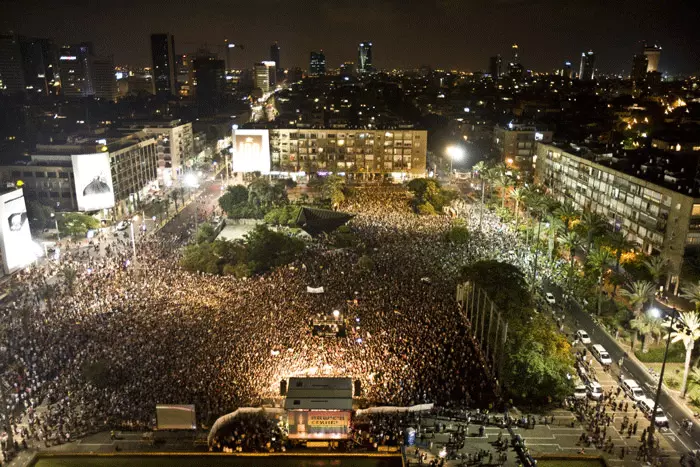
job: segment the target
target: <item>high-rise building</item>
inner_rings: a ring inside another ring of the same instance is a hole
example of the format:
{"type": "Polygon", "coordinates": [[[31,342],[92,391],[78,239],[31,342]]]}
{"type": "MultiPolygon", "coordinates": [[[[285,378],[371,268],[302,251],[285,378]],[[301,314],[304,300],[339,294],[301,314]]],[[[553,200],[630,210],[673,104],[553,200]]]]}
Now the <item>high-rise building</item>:
{"type": "Polygon", "coordinates": [[[59,71],[61,83],[61,91],[64,97],[69,98],[80,98],[94,95],[92,77],[90,67],[90,60],[92,52],[92,45],[89,43],[81,43],[82,44],[64,46],[61,48],[59,58],[59,71]]]}
{"type": "Polygon", "coordinates": [[[594,79],[595,75],[595,55],[593,51],[590,51],[582,53],[581,58],[579,74],[579,79],[585,81],[589,81],[594,79]]]}
{"type": "Polygon", "coordinates": [[[358,71],[361,73],[367,73],[373,71],[372,50],[372,42],[360,42],[358,49],[358,71]]]}
{"type": "Polygon", "coordinates": [[[648,60],[646,55],[642,54],[634,55],[631,75],[631,79],[636,86],[642,83],[646,80],[647,74],[648,60]]]}
{"type": "Polygon", "coordinates": [[[519,48],[517,44],[513,44],[512,47],[512,62],[515,64],[519,64],[519,48]]]}
{"type": "Polygon", "coordinates": [[[255,83],[255,87],[261,89],[265,93],[269,92],[276,84],[276,71],[275,62],[271,61],[265,61],[254,64],[255,83]]]}
{"type": "Polygon", "coordinates": [[[572,64],[570,61],[565,61],[565,62],[561,70],[561,76],[570,79],[573,77],[573,73],[572,64]]]}
{"type": "Polygon", "coordinates": [[[22,57],[19,37],[15,35],[0,35],[0,92],[7,94],[25,93],[26,87],[22,63],[22,57]]]}
{"type": "Polygon", "coordinates": [[[58,50],[52,40],[40,38],[29,38],[20,36],[19,40],[22,58],[23,68],[26,90],[28,95],[55,95],[59,89],[60,81],[58,74],[58,50]]]}
{"type": "Polygon", "coordinates": [[[90,60],[93,93],[95,98],[111,101],[116,101],[117,95],[117,89],[114,62],[112,57],[101,57],[93,56],[90,60]]]}
{"type": "Polygon", "coordinates": [[[326,60],[325,55],[322,50],[319,52],[312,51],[310,54],[310,58],[309,73],[312,75],[324,75],[326,71],[326,60]]]}
{"type": "Polygon", "coordinates": [[[194,94],[192,59],[191,55],[184,54],[182,55],[178,55],[176,59],[177,69],[177,74],[176,78],[177,84],[178,94],[183,97],[188,97],[194,94]]]}
{"type": "Polygon", "coordinates": [[[280,48],[276,41],[275,43],[271,45],[270,50],[270,61],[273,61],[277,70],[281,70],[280,61],[280,48]]]}
{"type": "Polygon", "coordinates": [[[497,55],[490,57],[489,68],[489,72],[491,76],[494,80],[498,79],[501,75],[502,63],[501,55],[497,55]]]}
{"type": "Polygon", "coordinates": [[[176,82],[176,67],[174,38],[171,34],[165,33],[151,35],[151,50],[153,67],[152,69],[155,94],[162,95],[177,95],[176,82]]]}
{"type": "Polygon", "coordinates": [[[645,42],[643,52],[647,59],[647,72],[654,72],[658,71],[659,62],[660,62],[661,47],[657,45],[650,46],[645,42]]]}
{"type": "Polygon", "coordinates": [[[223,94],[225,89],[225,62],[210,54],[201,54],[193,60],[194,79],[195,85],[196,100],[203,114],[209,114],[214,113],[223,94]]]}

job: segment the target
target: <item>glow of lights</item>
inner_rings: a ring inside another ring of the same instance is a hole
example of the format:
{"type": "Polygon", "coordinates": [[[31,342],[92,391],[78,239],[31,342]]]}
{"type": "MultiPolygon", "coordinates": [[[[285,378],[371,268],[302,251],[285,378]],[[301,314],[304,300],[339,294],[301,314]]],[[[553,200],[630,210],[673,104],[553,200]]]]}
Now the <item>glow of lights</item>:
{"type": "Polygon", "coordinates": [[[661,317],[661,313],[659,309],[654,307],[654,308],[649,309],[649,313],[652,317],[656,318],[660,318],[661,317]]]}
{"type": "Polygon", "coordinates": [[[339,310],[333,310],[332,315],[333,313],[333,317],[337,319],[338,318],[340,314],[339,310]]]}
{"type": "Polygon", "coordinates": [[[465,113],[469,113],[470,112],[470,108],[469,107],[465,107],[464,110],[465,113]]]}
{"type": "Polygon", "coordinates": [[[199,185],[197,177],[194,173],[188,173],[185,177],[184,181],[186,186],[193,188],[197,187],[199,185]]]}
{"type": "Polygon", "coordinates": [[[465,153],[464,149],[458,146],[449,146],[446,150],[447,155],[454,161],[458,161],[463,159],[465,155],[465,153]]]}

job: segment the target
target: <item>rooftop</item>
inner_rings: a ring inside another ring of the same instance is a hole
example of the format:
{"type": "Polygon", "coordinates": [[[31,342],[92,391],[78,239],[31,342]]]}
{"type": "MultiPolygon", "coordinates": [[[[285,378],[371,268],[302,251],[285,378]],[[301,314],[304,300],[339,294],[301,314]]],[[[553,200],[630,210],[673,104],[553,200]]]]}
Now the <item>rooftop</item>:
{"type": "Polygon", "coordinates": [[[352,410],[352,378],[290,378],[285,404],[284,408],[288,410],[301,409],[319,409],[352,410]]]}

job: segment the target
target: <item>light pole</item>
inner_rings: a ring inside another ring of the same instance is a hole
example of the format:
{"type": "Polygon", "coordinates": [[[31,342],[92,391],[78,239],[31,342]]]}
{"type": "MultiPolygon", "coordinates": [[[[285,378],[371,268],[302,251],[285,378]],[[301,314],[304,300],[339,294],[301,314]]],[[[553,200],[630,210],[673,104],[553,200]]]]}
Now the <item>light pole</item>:
{"type": "MultiPolygon", "coordinates": [[[[674,306],[672,309],[672,314],[662,365],[659,376],[659,380],[655,396],[654,405],[650,419],[650,425],[648,435],[649,452],[652,452],[654,445],[654,438],[656,414],[659,406],[659,402],[663,381],[668,352],[671,341],[671,333],[674,329],[674,325],[676,321],[677,312],[674,306]]],[[[658,309],[653,308],[649,311],[657,317],[661,315],[658,309]]]]}
{"type": "Polygon", "coordinates": [[[452,177],[453,171],[453,160],[461,160],[465,157],[465,152],[463,148],[459,146],[454,145],[446,148],[446,153],[450,161],[450,177],[452,177]]]}
{"type": "Polygon", "coordinates": [[[139,218],[138,216],[134,216],[130,225],[131,242],[132,246],[132,258],[135,263],[136,259],[136,252],[135,243],[134,226],[134,222],[137,222],[139,218]]]}

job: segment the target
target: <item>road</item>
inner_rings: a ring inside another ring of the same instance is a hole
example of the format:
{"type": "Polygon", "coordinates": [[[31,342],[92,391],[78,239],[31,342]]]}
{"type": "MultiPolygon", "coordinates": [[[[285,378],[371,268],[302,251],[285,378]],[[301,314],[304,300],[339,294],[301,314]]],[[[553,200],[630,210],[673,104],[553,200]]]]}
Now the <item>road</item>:
{"type": "MultiPolygon", "coordinates": [[[[635,379],[643,389],[647,396],[653,399],[658,385],[647,370],[628,357],[624,359],[621,369],[617,364],[626,353],[612,337],[593,321],[591,315],[585,311],[576,301],[568,305],[564,310],[567,316],[567,324],[571,324],[572,330],[578,320],[578,329],[583,329],[590,335],[592,343],[602,345],[608,352],[615,363],[611,371],[617,375],[621,372],[627,378],[635,379]]],[[[662,391],[659,401],[669,420],[670,428],[662,433],[677,452],[682,453],[700,448],[700,429],[694,428],[689,435],[681,426],[681,422],[688,417],[685,410],[671,398],[662,391]]],[[[551,283],[545,283],[544,291],[554,293],[557,304],[564,304],[562,289],[551,283]]]]}

